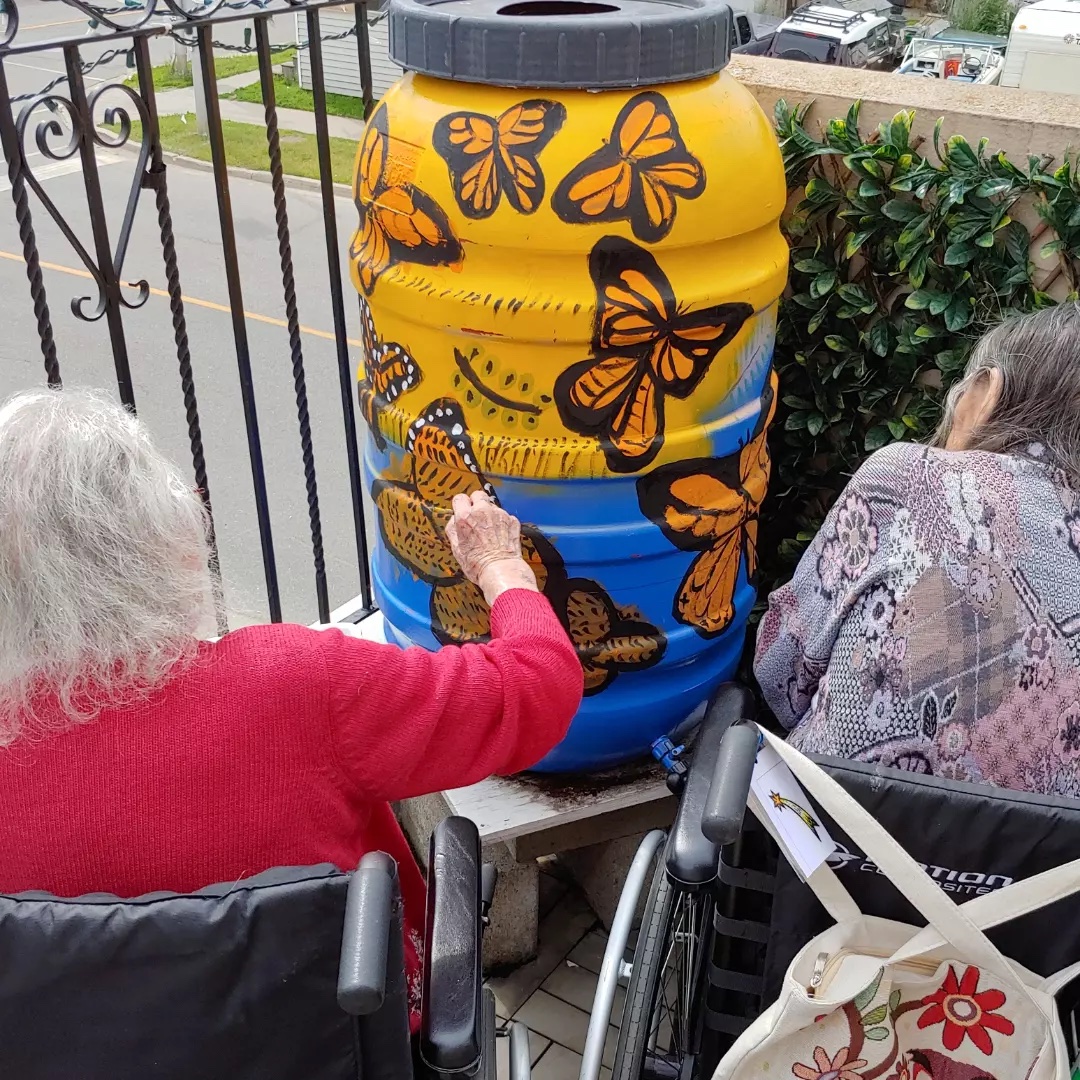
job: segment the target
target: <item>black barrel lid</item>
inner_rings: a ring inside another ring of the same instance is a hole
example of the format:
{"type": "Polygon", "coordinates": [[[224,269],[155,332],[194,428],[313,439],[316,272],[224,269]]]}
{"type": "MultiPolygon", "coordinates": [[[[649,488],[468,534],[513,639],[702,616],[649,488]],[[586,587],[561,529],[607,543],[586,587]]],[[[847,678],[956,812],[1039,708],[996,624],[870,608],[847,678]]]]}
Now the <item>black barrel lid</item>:
{"type": "Polygon", "coordinates": [[[721,70],[729,59],[730,7],[715,0],[389,0],[389,46],[391,59],[406,70],[445,79],[502,86],[586,89],[651,85],[701,78],[721,70]]]}

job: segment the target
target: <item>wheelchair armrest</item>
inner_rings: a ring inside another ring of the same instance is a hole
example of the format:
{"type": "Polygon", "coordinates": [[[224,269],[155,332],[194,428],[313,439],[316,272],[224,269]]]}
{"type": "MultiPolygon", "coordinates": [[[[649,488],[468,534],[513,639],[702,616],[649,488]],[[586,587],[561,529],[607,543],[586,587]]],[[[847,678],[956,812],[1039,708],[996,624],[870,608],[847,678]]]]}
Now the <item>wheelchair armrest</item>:
{"type": "Polygon", "coordinates": [[[342,1009],[351,1015],[366,1016],[378,1011],[384,1003],[387,985],[388,956],[398,884],[396,864],[390,856],[380,852],[371,852],[364,856],[349,882],[338,977],[337,998],[342,1009]]]}
{"type": "Polygon", "coordinates": [[[758,748],[758,730],[753,723],[740,723],[729,728],[724,736],[702,818],[702,832],[719,847],[735,842],[741,832],[758,748]]]}
{"type": "Polygon", "coordinates": [[[732,791],[734,786],[726,780],[731,768],[724,746],[729,729],[741,720],[754,718],[756,704],[751,692],[740,684],[728,683],[718,688],[709,703],[700,731],[674,824],[670,832],[665,855],[666,868],[672,878],[687,886],[705,885],[714,880],[717,874],[721,845],[730,842],[725,829],[713,829],[714,819],[710,812],[710,793],[715,790],[732,791]]]}
{"type": "Polygon", "coordinates": [[[422,989],[420,1053],[425,1063],[437,1073],[452,1074],[474,1070],[482,1053],[481,962],[481,851],[479,833],[474,823],[462,817],[449,817],[438,825],[431,836],[426,927],[426,958],[422,989]]]}

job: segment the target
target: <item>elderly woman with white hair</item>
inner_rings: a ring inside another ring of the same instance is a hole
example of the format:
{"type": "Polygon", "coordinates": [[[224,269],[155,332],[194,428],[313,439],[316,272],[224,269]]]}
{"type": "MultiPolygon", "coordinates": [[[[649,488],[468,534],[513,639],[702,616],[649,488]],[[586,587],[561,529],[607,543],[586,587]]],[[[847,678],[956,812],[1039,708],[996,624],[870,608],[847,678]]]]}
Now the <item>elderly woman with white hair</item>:
{"type": "Polygon", "coordinates": [[[206,522],[201,502],[131,414],[98,394],[64,389],[21,394],[0,409],[0,891],[46,890],[66,896],[105,891],[128,897],[155,890],[186,891],[251,875],[274,866],[332,863],[349,870],[367,850],[385,850],[398,861],[405,904],[406,955],[415,1006],[424,911],[424,883],[388,802],[531,767],[562,739],[582,696],[583,675],[575,650],[522,557],[518,522],[481,493],[457,497],[447,532],[454,556],[491,605],[492,641],[429,654],[292,625],[250,626],[214,642],[206,522]]]}
{"type": "Polygon", "coordinates": [[[874,454],[855,474],[802,559],[792,582],[774,593],[759,632],[755,670],[766,700],[801,750],[872,762],[947,778],[1047,794],[1080,797],[1080,305],[1068,303],[1003,323],[977,342],[963,379],[951,390],[935,447],[899,443],[874,454]]]}

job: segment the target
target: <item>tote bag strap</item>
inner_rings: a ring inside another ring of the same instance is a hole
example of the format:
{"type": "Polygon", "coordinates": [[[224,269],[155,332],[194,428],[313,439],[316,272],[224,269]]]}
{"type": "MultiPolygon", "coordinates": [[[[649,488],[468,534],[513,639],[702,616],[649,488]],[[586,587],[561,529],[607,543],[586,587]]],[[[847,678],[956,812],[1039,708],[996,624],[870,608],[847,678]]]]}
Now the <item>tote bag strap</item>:
{"type": "MultiPolygon", "coordinates": [[[[838,923],[846,923],[862,918],[861,909],[835,873],[827,864],[823,864],[805,881],[832,919],[838,923]]],[[[785,842],[778,832],[772,819],[751,788],[747,804],[783,853],[785,849],[785,842]]]]}
{"type": "Polygon", "coordinates": [[[794,748],[762,729],[764,736],[807,790],[832,819],[874,862],[880,871],[967,964],[991,971],[1011,984],[1038,1009],[1038,1003],[1004,956],[958,907],[932,881],[895,839],[838,784],[822,770],[794,748]]]}
{"type": "MultiPolygon", "coordinates": [[[[1038,910],[1055,902],[1080,893],[1080,859],[1058,866],[994,892],[977,897],[960,906],[960,910],[979,929],[986,930],[1038,910]]],[[[944,943],[941,935],[930,926],[917,933],[893,958],[894,961],[913,958],[936,949],[944,943]]]]}

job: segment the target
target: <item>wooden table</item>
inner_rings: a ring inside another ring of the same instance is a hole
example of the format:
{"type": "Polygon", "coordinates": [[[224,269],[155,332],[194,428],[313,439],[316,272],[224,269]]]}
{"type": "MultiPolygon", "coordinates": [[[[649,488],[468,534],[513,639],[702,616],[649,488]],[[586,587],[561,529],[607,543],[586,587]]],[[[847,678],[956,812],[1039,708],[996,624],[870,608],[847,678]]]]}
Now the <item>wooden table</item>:
{"type": "Polygon", "coordinates": [[[490,778],[470,787],[450,790],[396,804],[397,815],[422,863],[426,861],[428,836],[436,824],[448,815],[463,815],[478,824],[485,860],[499,867],[499,885],[484,948],[486,968],[493,969],[523,963],[536,955],[539,914],[539,872],[536,860],[545,855],[575,853],[567,862],[600,918],[609,923],[636,838],[649,829],[669,825],[676,809],[658,767],[650,761],[582,777],[523,775],[490,778]]]}

